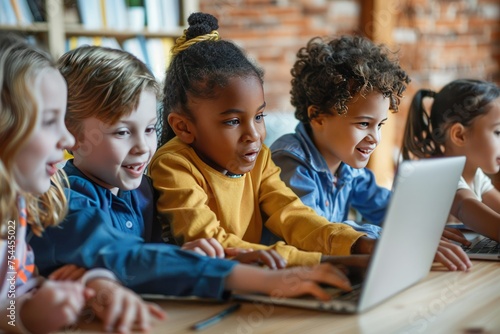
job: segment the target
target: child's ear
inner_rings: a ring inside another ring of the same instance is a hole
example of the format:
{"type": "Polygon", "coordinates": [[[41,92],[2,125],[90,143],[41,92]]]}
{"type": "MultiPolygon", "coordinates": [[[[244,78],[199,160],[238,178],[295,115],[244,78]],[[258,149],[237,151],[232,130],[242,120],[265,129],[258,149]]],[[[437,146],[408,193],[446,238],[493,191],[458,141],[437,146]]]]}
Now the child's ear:
{"type": "Polygon", "coordinates": [[[311,127],[315,128],[319,126],[323,125],[324,115],[325,114],[320,113],[320,111],[318,107],[314,105],[310,105],[307,109],[308,115],[308,119],[309,117],[311,127]]]}
{"type": "Polygon", "coordinates": [[[168,121],[170,126],[176,135],[182,141],[186,144],[191,144],[194,142],[195,138],[194,134],[191,129],[191,123],[188,118],[184,115],[174,112],[173,112],[168,115],[168,121]]]}
{"type": "Polygon", "coordinates": [[[450,128],[449,131],[449,135],[450,139],[454,145],[456,145],[460,147],[464,145],[466,140],[466,130],[467,130],[462,124],[458,123],[454,123],[450,128]]]}

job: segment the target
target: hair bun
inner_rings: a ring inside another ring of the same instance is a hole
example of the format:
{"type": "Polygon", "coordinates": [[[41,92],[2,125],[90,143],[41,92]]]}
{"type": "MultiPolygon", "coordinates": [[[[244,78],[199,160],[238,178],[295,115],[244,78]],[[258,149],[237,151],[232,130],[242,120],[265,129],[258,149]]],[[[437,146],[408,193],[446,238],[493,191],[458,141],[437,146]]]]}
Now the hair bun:
{"type": "Polygon", "coordinates": [[[218,20],[213,16],[209,14],[199,12],[191,14],[188,18],[189,27],[186,32],[186,40],[189,40],[198,36],[204,35],[209,33],[219,28],[218,24],[218,20]]]}

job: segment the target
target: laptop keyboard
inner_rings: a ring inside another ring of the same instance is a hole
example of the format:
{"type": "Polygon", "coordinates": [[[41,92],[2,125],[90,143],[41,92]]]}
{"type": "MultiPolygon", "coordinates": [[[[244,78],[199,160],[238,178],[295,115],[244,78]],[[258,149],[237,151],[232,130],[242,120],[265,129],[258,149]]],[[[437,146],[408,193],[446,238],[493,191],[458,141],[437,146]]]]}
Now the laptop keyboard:
{"type": "MultiPolygon", "coordinates": [[[[347,292],[335,287],[329,286],[324,286],[323,284],[322,288],[329,294],[330,294],[331,298],[334,299],[346,301],[355,301],[359,299],[359,297],[361,290],[361,284],[357,284],[352,286],[352,290],[347,292]]],[[[310,296],[305,297],[309,299],[314,299],[314,297],[310,296]]]]}
{"type": "Polygon", "coordinates": [[[350,301],[357,302],[360,296],[361,290],[360,288],[354,288],[353,290],[349,292],[345,292],[341,294],[341,295],[338,299],[345,301],[350,301]]]}
{"type": "Polygon", "coordinates": [[[493,240],[488,238],[484,238],[477,243],[471,248],[469,248],[465,247],[464,250],[471,254],[500,254],[500,244],[497,242],[493,240]]]}

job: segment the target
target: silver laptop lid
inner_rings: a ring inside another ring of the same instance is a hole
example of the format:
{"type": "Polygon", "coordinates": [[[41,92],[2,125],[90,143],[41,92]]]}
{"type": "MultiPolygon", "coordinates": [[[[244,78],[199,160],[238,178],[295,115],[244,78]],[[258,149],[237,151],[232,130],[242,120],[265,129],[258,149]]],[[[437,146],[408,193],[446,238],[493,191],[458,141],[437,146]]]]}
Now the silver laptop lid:
{"type": "Polygon", "coordinates": [[[400,164],[394,183],[394,191],[383,225],[382,234],[376,245],[363,286],[358,306],[358,312],[363,311],[418,282],[429,273],[451,206],[465,162],[465,157],[453,157],[451,158],[439,158],[414,161],[405,161],[400,164]]]}

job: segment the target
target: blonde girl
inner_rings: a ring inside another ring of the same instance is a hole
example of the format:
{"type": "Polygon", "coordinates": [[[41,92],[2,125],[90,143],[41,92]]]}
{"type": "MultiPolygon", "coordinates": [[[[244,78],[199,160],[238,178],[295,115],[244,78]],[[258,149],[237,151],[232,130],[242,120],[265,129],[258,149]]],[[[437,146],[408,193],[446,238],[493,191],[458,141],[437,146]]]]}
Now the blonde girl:
{"type": "Polygon", "coordinates": [[[58,224],[66,214],[66,198],[63,191],[64,174],[59,171],[57,165],[63,158],[63,150],[74,145],[74,138],[67,130],[64,123],[67,95],[66,83],[48,55],[23,41],[7,35],[0,40],[0,140],[2,144],[0,150],[0,227],[1,238],[0,242],[1,264],[0,269],[1,315],[0,330],[12,332],[48,333],[74,323],[82,309],[87,303],[103,322],[106,330],[114,329],[121,332],[129,330],[136,320],[141,329],[149,329],[151,319],[149,311],[161,318],[164,314],[156,307],[145,304],[138,296],[118,285],[110,272],[102,270],[90,270],[79,282],[65,282],[45,281],[36,275],[33,252],[26,242],[27,228],[39,235],[44,228],[58,224]],[[91,297],[105,294],[109,297],[107,305],[91,297]],[[124,313],[119,313],[120,307],[124,313]]]}

